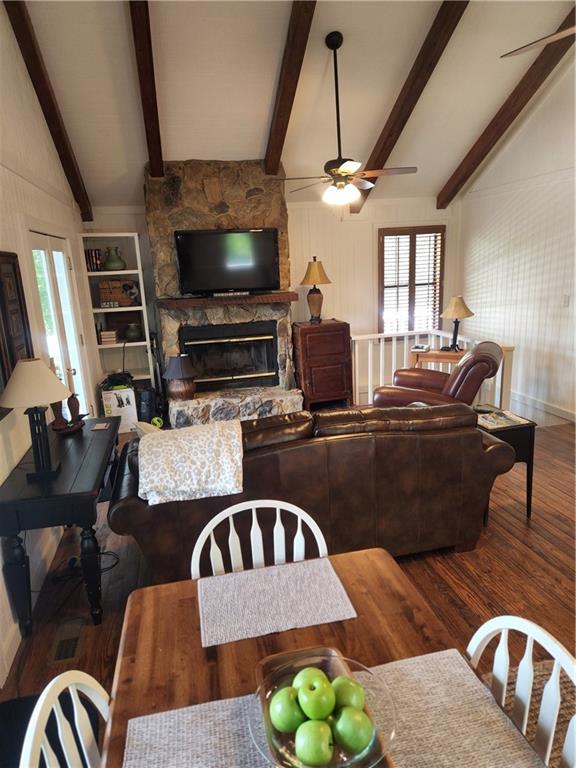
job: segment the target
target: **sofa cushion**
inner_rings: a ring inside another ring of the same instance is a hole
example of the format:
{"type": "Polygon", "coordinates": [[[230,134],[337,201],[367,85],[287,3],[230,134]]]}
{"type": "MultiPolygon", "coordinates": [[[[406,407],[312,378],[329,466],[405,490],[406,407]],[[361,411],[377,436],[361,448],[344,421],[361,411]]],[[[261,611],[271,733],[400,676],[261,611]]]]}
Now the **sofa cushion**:
{"type": "Polygon", "coordinates": [[[314,424],[312,416],[307,410],[299,412],[256,419],[241,422],[244,451],[248,451],[276,444],[311,438],[314,432],[314,424]]]}
{"type": "Polygon", "coordinates": [[[454,429],[460,427],[475,427],[477,423],[476,413],[470,407],[463,404],[446,405],[427,407],[418,406],[412,407],[383,408],[368,406],[361,408],[337,410],[314,414],[314,436],[322,436],[376,432],[417,432],[454,429]]]}

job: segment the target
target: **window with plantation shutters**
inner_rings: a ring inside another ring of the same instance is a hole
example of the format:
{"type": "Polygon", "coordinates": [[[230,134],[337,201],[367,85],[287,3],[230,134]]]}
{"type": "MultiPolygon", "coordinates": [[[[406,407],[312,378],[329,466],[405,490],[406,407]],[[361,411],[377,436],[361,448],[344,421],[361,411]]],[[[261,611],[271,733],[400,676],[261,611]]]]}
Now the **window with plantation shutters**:
{"type": "Polygon", "coordinates": [[[396,333],[425,331],[439,328],[441,308],[445,227],[438,226],[379,230],[379,333],[396,333]]]}

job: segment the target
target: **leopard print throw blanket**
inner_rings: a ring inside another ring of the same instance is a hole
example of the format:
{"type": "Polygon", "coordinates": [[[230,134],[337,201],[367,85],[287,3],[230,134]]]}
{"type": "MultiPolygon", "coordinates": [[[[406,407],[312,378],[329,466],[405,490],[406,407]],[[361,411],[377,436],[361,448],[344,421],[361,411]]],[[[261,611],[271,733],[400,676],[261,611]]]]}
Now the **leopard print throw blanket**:
{"type": "Polygon", "coordinates": [[[144,435],[139,442],[139,496],[151,505],[163,503],[234,494],[242,492],[242,464],[243,450],[240,420],[215,422],[210,424],[157,432],[144,435]]]}

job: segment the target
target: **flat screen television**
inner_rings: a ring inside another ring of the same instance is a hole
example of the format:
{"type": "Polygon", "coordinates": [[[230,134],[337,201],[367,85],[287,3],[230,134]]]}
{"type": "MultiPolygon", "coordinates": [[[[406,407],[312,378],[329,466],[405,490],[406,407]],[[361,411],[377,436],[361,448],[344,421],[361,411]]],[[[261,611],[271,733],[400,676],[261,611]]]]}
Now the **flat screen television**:
{"type": "Polygon", "coordinates": [[[182,294],[199,294],[206,295],[225,292],[263,292],[279,289],[279,263],[277,229],[247,229],[245,230],[211,230],[179,231],[175,232],[176,247],[179,267],[180,290],[182,294]]]}

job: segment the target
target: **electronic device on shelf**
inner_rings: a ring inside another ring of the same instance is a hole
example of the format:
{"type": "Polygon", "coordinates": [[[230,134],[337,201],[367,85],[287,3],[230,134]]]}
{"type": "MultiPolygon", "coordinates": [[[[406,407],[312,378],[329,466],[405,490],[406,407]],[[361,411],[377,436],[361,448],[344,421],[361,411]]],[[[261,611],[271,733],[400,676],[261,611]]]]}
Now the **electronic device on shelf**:
{"type": "Polygon", "coordinates": [[[207,230],[175,231],[175,238],[179,269],[180,291],[182,295],[191,294],[212,296],[239,292],[245,294],[276,290],[280,288],[278,241],[277,229],[207,230]]]}
{"type": "Polygon", "coordinates": [[[430,345],[428,344],[416,344],[411,347],[411,352],[426,352],[430,351],[430,345]]]}

